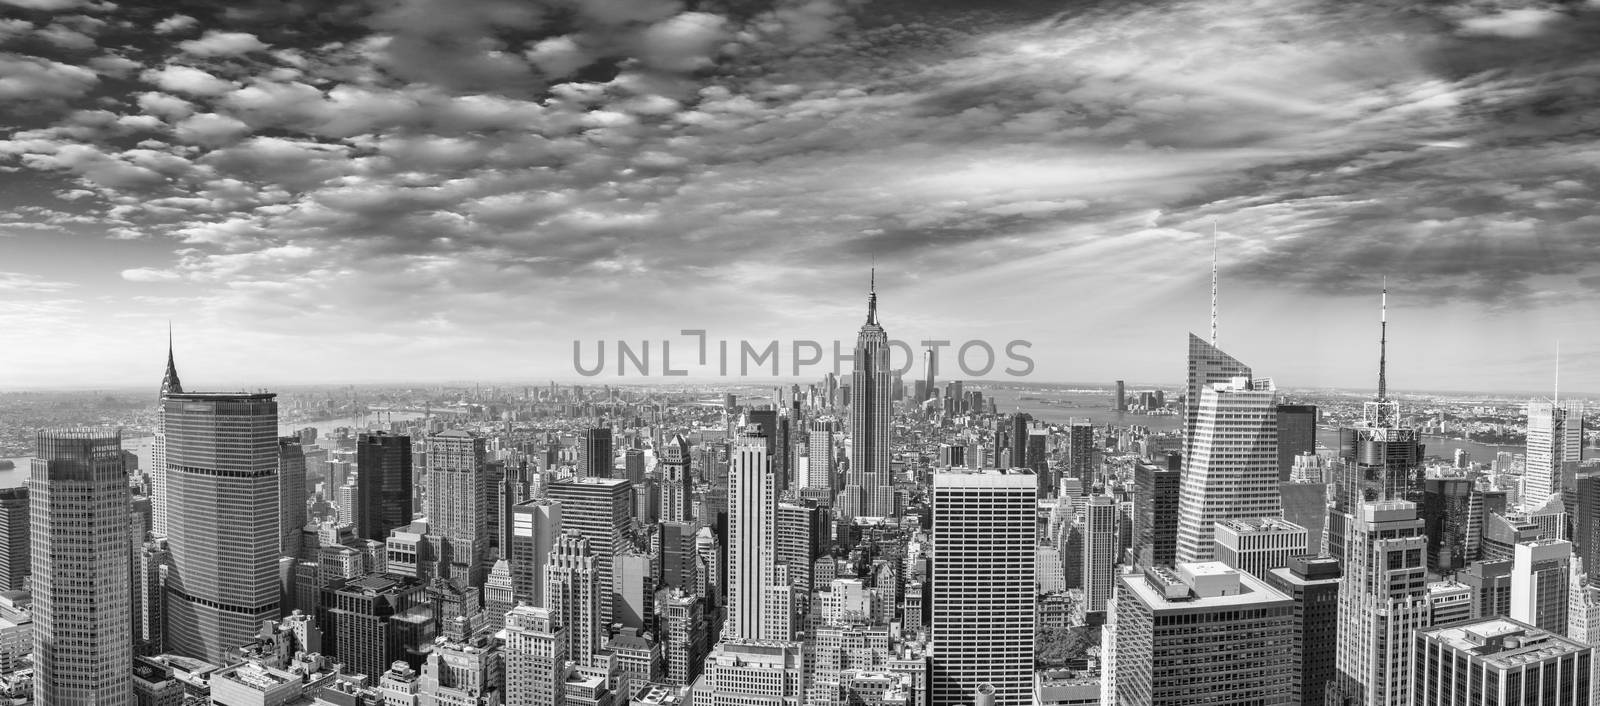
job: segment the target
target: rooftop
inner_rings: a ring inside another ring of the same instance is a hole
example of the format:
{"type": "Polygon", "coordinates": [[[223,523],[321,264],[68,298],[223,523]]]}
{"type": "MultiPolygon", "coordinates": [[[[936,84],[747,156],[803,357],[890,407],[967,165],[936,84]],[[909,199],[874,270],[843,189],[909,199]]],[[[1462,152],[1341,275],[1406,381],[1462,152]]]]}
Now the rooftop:
{"type": "Polygon", "coordinates": [[[1260,517],[1256,518],[1236,518],[1220,520],[1215,523],[1218,528],[1226,528],[1238,533],[1289,532],[1307,532],[1306,528],[1281,518],[1267,517],[1260,517]]]}
{"type": "Polygon", "coordinates": [[[1423,636],[1459,651],[1471,654],[1472,659],[1479,660],[1490,666],[1505,669],[1514,668],[1588,650],[1585,645],[1512,619],[1496,617],[1452,626],[1422,631],[1423,636]]]}

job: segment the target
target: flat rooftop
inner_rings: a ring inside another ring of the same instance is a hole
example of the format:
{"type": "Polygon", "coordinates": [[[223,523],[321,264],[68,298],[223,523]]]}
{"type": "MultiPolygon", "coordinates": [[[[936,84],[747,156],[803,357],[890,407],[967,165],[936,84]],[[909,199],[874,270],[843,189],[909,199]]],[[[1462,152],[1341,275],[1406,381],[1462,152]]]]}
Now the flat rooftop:
{"type": "Polygon", "coordinates": [[[1499,617],[1423,631],[1425,636],[1457,650],[1468,653],[1490,666],[1509,669],[1585,651],[1589,648],[1569,639],[1511,619],[1499,617]]]}
{"type": "MultiPolygon", "coordinates": [[[[1221,608],[1249,606],[1281,602],[1287,604],[1293,602],[1290,598],[1247,572],[1238,572],[1239,590],[1238,594],[1207,597],[1190,597],[1182,599],[1169,600],[1150,585],[1141,574],[1127,574],[1116,577],[1122,582],[1122,588],[1133,592],[1155,611],[1208,611],[1221,608]]],[[[1193,573],[1200,575],[1219,573],[1218,569],[1227,570],[1227,566],[1216,561],[1200,564],[1191,564],[1193,573]]]]}

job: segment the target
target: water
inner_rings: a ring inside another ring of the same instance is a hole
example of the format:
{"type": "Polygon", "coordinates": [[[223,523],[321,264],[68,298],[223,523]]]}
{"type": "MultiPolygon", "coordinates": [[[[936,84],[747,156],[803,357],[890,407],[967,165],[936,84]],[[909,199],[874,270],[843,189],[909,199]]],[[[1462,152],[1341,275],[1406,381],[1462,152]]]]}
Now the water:
{"type": "MultiPolygon", "coordinates": [[[[392,416],[388,413],[382,415],[372,414],[365,417],[344,417],[322,420],[297,422],[292,424],[280,423],[279,433],[283,436],[293,435],[300,429],[308,427],[316,428],[320,439],[325,437],[336,428],[347,427],[358,430],[365,430],[371,427],[381,426],[385,430],[392,416]]],[[[409,421],[424,418],[423,412],[393,412],[392,421],[397,422],[409,421]]]]}
{"type": "MultiPolygon", "coordinates": [[[[1423,435],[1424,454],[1449,460],[1453,458],[1454,450],[1459,448],[1467,450],[1470,460],[1474,463],[1493,463],[1498,453],[1504,451],[1514,454],[1524,454],[1525,448],[1521,445],[1493,445],[1447,438],[1433,435],[1423,435]]],[[[1317,441],[1331,449],[1338,449],[1338,434],[1336,430],[1319,428],[1317,432],[1317,441]]],[[[1586,456],[1595,452],[1586,450],[1586,456]]]]}
{"type": "Polygon", "coordinates": [[[1064,424],[1073,421],[1087,421],[1096,425],[1112,424],[1119,426],[1143,425],[1156,432],[1175,431],[1181,427],[1181,415],[1149,415],[1119,412],[1111,407],[1114,395],[1111,391],[1079,390],[1045,390],[981,389],[986,398],[992,398],[995,402],[996,411],[1003,414],[1020,410],[1028,413],[1038,420],[1049,423],[1064,424]]]}

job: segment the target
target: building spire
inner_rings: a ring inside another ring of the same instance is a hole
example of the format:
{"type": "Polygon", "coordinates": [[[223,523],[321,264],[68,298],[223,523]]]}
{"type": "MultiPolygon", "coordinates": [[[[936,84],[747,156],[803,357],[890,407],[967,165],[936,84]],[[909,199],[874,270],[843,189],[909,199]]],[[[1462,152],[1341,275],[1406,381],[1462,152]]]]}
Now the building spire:
{"type": "Polygon", "coordinates": [[[1556,347],[1555,377],[1553,393],[1552,406],[1559,408],[1559,389],[1560,367],[1560,341],[1556,340],[1556,347]]]}
{"type": "Polygon", "coordinates": [[[876,324],[876,312],[877,300],[875,290],[875,265],[871,270],[869,282],[869,292],[868,305],[867,324],[872,325],[876,324]]]}
{"type": "Polygon", "coordinates": [[[180,379],[176,370],[173,349],[173,340],[171,323],[169,319],[169,345],[165,371],[161,386],[160,394],[163,398],[170,394],[183,392],[180,379]]]}
{"type": "Polygon", "coordinates": [[[1218,337],[1217,333],[1218,323],[1218,280],[1217,257],[1217,226],[1214,218],[1213,225],[1212,260],[1211,265],[1211,332],[1210,341],[1212,346],[1216,348],[1218,337]]]}
{"type": "Polygon", "coordinates": [[[1379,402],[1387,402],[1386,379],[1386,340],[1387,318],[1387,284],[1384,276],[1380,310],[1380,355],[1377,398],[1379,402]]]}

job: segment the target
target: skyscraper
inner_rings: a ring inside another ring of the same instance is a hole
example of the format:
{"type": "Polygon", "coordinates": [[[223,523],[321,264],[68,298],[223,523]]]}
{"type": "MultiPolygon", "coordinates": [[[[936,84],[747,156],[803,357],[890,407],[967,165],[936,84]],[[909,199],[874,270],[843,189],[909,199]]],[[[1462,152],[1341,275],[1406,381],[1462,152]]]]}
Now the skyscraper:
{"type": "Polygon", "coordinates": [[[550,706],[564,706],[568,641],[566,631],[552,612],[545,608],[520,604],[507,614],[505,622],[506,704],[544,704],[550,706]]]}
{"type": "Polygon", "coordinates": [[[1135,467],[1135,507],[1136,559],[1144,566],[1171,566],[1175,565],[1181,472],[1178,470],[1140,460],[1135,467]]]}
{"type": "Polygon", "coordinates": [[[598,427],[584,430],[577,472],[578,478],[611,478],[614,460],[612,432],[611,427],[598,427]]]}
{"type": "Polygon", "coordinates": [[[1337,675],[1336,649],[1338,630],[1338,596],[1341,574],[1339,561],[1330,557],[1301,556],[1289,558],[1286,568],[1271,569],[1264,578],[1268,584],[1294,601],[1295,633],[1292,649],[1295,667],[1292,677],[1292,684],[1299,703],[1313,706],[1324,703],[1326,685],[1337,675]]]}
{"type": "Polygon", "coordinates": [[[31,572],[31,558],[30,499],[27,487],[0,489],[0,591],[29,590],[28,576],[31,572]]]}
{"type": "Polygon", "coordinates": [[[1117,536],[1116,505],[1113,498],[1101,495],[1091,497],[1083,510],[1084,523],[1083,538],[1083,562],[1084,610],[1088,613],[1100,613],[1106,610],[1107,602],[1111,597],[1118,546],[1117,536]]]}
{"type": "Polygon", "coordinates": [[[831,417],[821,417],[810,421],[808,428],[807,445],[808,468],[805,483],[805,488],[828,489],[827,497],[830,502],[840,489],[835,470],[836,447],[834,440],[835,433],[839,430],[837,420],[831,417]]]}
{"type": "Polygon", "coordinates": [[[278,438],[278,468],[280,507],[280,553],[285,556],[298,556],[301,549],[307,513],[306,470],[306,459],[299,437],[290,436],[278,438]]]}
{"type": "MultiPolygon", "coordinates": [[[[585,537],[595,558],[599,587],[601,625],[611,625],[616,614],[612,562],[616,554],[623,550],[628,540],[628,529],[632,514],[632,485],[624,478],[591,478],[551,484],[546,490],[547,499],[560,503],[560,525],[563,531],[573,530],[585,537]]],[[[570,659],[579,658],[575,653],[570,659]]]]}
{"type": "Polygon", "coordinates": [[[1409,659],[1411,632],[1428,625],[1430,610],[1425,582],[1426,539],[1422,533],[1423,521],[1417,518],[1415,504],[1401,499],[1359,505],[1359,515],[1347,515],[1347,556],[1339,592],[1338,677],[1330,689],[1336,689],[1336,699],[1329,704],[1363,704],[1367,706],[1404,706],[1410,703],[1409,659]]]}
{"type": "Polygon", "coordinates": [[[1301,405],[1279,404],[1276,409],[1276,414],[1278,433],[1278,465],[1280,482],[1288,482],[1297,456],[1303,453],[1315,453],[1317,409],[1314,405],[1301,405]]]}
{"type": "Polygon", "coordinates": [[[163,399],[167,467],[169,548],[172,562],[167,584],[167,650],[184,656],[222,663],[230,651],[251,642],[261,622],[279,617],[280,590],[278,576],[280,504],[278,470],[278,421],[275,395],[268,393],[170,393],[163,399]]]}
{"type": "Polygon", "coordinates": [[[152,447],[151,464],[152,534],[162,537],[169,535],[167,526],[169,497],[167,485],[166,444],[164,415],[166,398],[170,394],[183,392],[182,384],[175,367],[171,330],[169,325],[169,345],[166,366],[158,396],[156,432],[152,447]]]}
{"type": "Polygon", "coordinates": [[[1189,430],[1192,442],[1180,490],[1177,562],[1209,561],[1212,557],[1215,522],[1232,518],[1282,517],[1277,467],[1275,389],[1270,379],[1252,381],[1243,377],[1205,387],[1193,412],[1194,426],[1189,430]]]}
{"type": "Polygon", "coordinates": [[[38,704],[128,704],[132,702],[131,676],[133,665],[132,608],[129,587],[131,547],[128,482],[121,455],[119,430],[74,429],[38,432],[28,485],[31,506],[33,562],[32,590],[34,702],[38,704]]]}
{"type": "Polygon", "coordinates": [[[680,434],[675,434],[660,451],[660,461],[663,479],[660,495],[661,507],[658,513],[660,522],[690,522],[693,518],[693,476],[691,470],[691,456],[689,442],[680,434]]]}
{"type": "Polygon", "coordinates": [[[361,538],[384,541],[393,529],[406,526],[412,522],[413,476],[411,437],[380,432],[362,433],[357,440],[357,502],[359,506],[357,536],[361,538]]]}
{"type": "Polygon", "coordinates": [[[546,605],[556,623],[565,629],[568,639],[567,658],[583,666],[592,666],[600,647],[603,626],[600,611],[603,601],[597,557],[587,539],[577,532],[567,531],[557,538],[556,545],[548,558],[546,569],[546,605]]]}
{"type": "Polygon", "coordinates": [[[890,445],[890,423],[893,409],[890,394],[892,366],[887,334],[877,320],[877,300],[874,284],[869,290],[867,318],[860,330],[852,361],[852,398],[850,403],[851,453],[848,485],[860,489],[862,515],[882,516],[892,513],[892,507],[885,507],[884,489],[891,488],[890,445]]]}
{"type": "MultiPolygon", "coordinates": [[[[1072,424],[1069,428],[1069,460],[1071,477],[1079,479],[1085,492],[1089,492],[1096,480],[1094,428],[1091,424],[1081,422],[1072,424]]],[[[1030,463],[1037,471],[1040,466],[1030,463]]],[[[1030,462],[1034,461],[1030,448],[1030,462]]]]}
{"type": "Polygon", "coordinates": [[[1208,343],[1192,333],[1189,336],[1187,388],[1184,433],[1185,473],[1192,462],[1189,457],[1199,416],[1203,390],[1219,383],[1225,384],[1237,378],[1250,378],[1252,373],[1249,367],[1218,349],[1213,343],[1208,343]]]}
{"type": "Polygon", "coordinates": [[[1031,703],[1034,658],[1037,509],[1034,477],[1025,469],[934,473],[932,492],[933,534],[939,546],[931,561],[931,636],[935,649],[929,687],[932,705],[939,706],[970,703],[982,685],[994,695],[993,706],[1020,706],[1031,703]]]}
{"type": "Polygon", "coordinates": [[[1115,380],[1115,401],[1112,408],[1122,413],[1127,411],[1127,400],[1124,380],[1115,380]]]}
{"type": "Polygon", "coordinates": [[[1216,522],[1214,541],[1217,560],[1230,567],[1266,580],[1270,570],[1286,566],[1290,557],[1305,555],[1308,550],[1308,534],[1306,528],[1279,518],[1234,518],[1216,522]]]}
{"type": "Polygon", "coordinates": [[[1425,471],[1421,463],[1424,450],[1418,429],[1402,426],[1398,404],[1388,398],[1386,370],[1387,291],[1385,286],[1381,299],[1380,352],[1377,393],[1374,399],[1363,404],[1363,418],[1354,427],[1341,428],[1339,453],[1329,472],[1333,480],[1325,536],[1328,555],[1344,560],[1347,516],[1358,515],[1361,503],[1389,500],[1404,500],[1420,505],[1423,501],[1425,471]]]}
{"type": "Polygon", "coordinates": [[[1113,620],[1106,628],[1105,638],[1110,654],[1105,666],[1113,686],[1112,693],[1102,694],[1102,703],[1124,706],[1154,706],[1202,703],[1229,704],[1289,704],[1291,681],[1285,678],[1292,669],[1293,602],[1257,578],[1214,562],[1180,564],[1176,568],[1147,567],[1141,575],[1120,575],[1113,620]]]}
{"type": "Polygon", "coordinates": [[[729,536],[728,559],[728,611],[723,633],[724,639],[762,639],[762,597],[767,586],[772,585],[776,554],[777,493],[771,459],[767,454],[767,443],[759,428],[753,425],[746,429],[731,450],[728,492],[728,528],[729,536]]]}
{"type": "Polygon", "coordinates": [[[1407,650],[1414,674],[1417,706],[1508,706],[1524,704],[1548,704],[1571,705],[1591,703],[1594,648],[1527,624],[1503,618],[1490,618],[1418,631],[1413,648],[1407,650]]]}
{"type": "Polygon", "coordinates": [[[1474,557],[1475,552],[1469,552],[1469,548],[1475,548],[1476,542],[1469,529],[1474,482],[1467,478],[1427,478],[1424,483],[1423,500],[1420,511],[1428,541],[1429,568],[1436,573],[1447,574],[1460,570],[1474,557]]]}
{"type": "Polygon", "coordinates": [[[1572,547],[1571,543],[1561,539],[1542,539],[1531,542],[1519,543],[1515,546],[1511,578],[1510,618],[1554,633],[1565,634],[1568,620],[1568,587],[1572,547]]]}
{"type": "Polygon", "coordinates": [[[1528,511],[1536,510],[1545,504],[1550,497],[1574,486],[1576,465],[1582,460],[1582,422],[1583,406],[1579,403],[1538,402],[1528,403],[1526,449],[1522,507],[1528,511]]]}
{"type": "Polygon", "coordinates": [[[461,579],[473,587],[481,586],[488,573],[487,555],[490,538],[488,516],[492,511],[486,467],[487,460],[485,439],[470,432],[450,429],[427,438],[424,511],[429,523],[429,531],[441,577],[461,579]]]}

